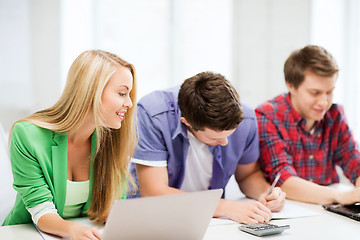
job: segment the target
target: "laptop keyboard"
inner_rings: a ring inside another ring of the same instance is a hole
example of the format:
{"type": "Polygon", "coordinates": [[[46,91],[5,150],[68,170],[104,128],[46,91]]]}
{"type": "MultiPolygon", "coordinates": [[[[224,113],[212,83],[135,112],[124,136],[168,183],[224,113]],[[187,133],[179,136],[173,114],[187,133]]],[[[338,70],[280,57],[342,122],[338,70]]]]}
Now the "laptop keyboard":
{"type": "Polygon", "coordinates": [[[360,203],[356,203],[352,205],[330,204],[323,205],[323,206],[326,210],[340,214],[346,216],[355,220],[360,221],[360,203]]]}
{"type": "Polygon", "coordinates": [[[360,204],[352,204],[354,205],[349,205],[343,206],[347,209],[348,209],[354,213],[358,213],[356,214],[360,213],[360,204]]]}

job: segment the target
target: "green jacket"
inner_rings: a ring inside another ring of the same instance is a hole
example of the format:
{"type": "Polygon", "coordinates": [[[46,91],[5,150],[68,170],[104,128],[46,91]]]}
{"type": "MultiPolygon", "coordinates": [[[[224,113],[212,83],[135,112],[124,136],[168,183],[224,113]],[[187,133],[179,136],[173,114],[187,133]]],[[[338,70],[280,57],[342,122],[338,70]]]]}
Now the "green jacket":
{"type": "MultiPolygon", "coordinates": [[[[62,216],[66,197],[67,165],[67,160],[68,136],[67,132],[63,133],[59,133],[48,130],[27,122],[19,122],[13,127],[10,148],[10,154],[12,169],[14,180],[13,186],[17,193],[15,204],[13,208],[4,221],[3,225],[12,225],[32,222],[31,214],[26,210],[47,201],[52,201],[57,209],[59,215],[62,216]]],[[[83,214],[89,207],[91,203],[91,196],[93,180],[93,158],[96,148],[96,132],[93,132],[91,142],[91,157],[89,197],[83,209],[83,214]]],[[[121,198],[126,198],[126,193],[121,198]]]]}

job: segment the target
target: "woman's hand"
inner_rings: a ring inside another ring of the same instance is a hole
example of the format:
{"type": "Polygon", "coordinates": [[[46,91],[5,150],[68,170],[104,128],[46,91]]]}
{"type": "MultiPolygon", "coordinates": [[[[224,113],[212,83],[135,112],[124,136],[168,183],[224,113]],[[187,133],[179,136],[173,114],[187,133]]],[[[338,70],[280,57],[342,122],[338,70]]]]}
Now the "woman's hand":
{"type": "Polygon", "coordinates": [[[70,229],[70,238],[73,240],[97,240],[101,239],[101,234],[96,228],[92,227],[85,226],[81,224],[74,222],[72,222],[70,229]]]}
{"type": "Polygon", "coordinates": [[[101,233],[97,229],[93,227],[89,227],[76,222],[71,221],[62,219],[59,215],[50,213],[42,215],[37,223],[40,230],[48,233],[67,238],[71,238],[73,240],[97,240],[101,239],[101,233]]]}

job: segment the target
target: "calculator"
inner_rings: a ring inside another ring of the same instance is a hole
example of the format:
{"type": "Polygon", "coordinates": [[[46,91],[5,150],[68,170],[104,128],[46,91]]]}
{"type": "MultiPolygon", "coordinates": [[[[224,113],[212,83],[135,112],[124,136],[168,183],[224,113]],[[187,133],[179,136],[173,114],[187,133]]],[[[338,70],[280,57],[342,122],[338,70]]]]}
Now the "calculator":
{"type": "Polygon", "coordinates": [[[289,229],[291,227],[288,225],[278,226],[278,225],[267,223],[255,223],[257,224],[243,225],[239,226],[239,229],[245,232],[258,236],[264,236],[269,235],[278,234],[282,233],[285,229],[289,229]]]}

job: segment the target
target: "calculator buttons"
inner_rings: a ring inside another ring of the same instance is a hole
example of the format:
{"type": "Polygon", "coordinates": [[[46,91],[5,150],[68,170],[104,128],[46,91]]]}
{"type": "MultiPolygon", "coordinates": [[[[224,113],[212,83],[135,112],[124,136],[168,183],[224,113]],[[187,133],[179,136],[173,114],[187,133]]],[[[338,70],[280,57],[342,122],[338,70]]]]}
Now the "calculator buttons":
{"type": "Polygon", "coordinates": [[[289,229],[290,227],[289,225],[279,226],[274,224],[266,223],[255,223],[257,224],[243,225],[239,226],[239,229],[245,232],[258,236],[263,236],[277,234],[282,233],[285,229],[289,229]]]}

